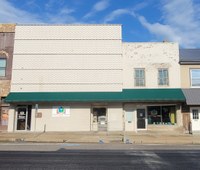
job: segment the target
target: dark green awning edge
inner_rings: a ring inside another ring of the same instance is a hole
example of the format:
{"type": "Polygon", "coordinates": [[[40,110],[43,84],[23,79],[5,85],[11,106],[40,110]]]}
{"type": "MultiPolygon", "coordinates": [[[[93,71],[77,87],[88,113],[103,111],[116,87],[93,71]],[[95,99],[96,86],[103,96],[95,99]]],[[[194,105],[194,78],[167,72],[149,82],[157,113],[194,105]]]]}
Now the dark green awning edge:
{"type": "Polygon", "coordinates": [[[121,92],[12,92],[6,97],[5,101],[8,103],[34,102],[156,102],[173,101],[182,102],[186,100],[184,95],[181,89],[123,89],[123,91],[121,92]]]}

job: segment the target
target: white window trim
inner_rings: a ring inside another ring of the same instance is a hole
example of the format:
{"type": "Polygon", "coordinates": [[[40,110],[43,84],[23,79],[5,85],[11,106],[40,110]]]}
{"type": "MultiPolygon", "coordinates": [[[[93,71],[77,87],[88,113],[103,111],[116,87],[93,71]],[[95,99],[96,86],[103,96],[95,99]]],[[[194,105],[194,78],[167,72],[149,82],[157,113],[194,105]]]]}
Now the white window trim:
{"type": "Polygon", "coordinates": [[[200,68],[190,68],[190,87],[193,88],[200,88],[200,86],[192,86],[192,70],[199,70],[200,72],[200,68]]]}
{"type": "Polygon", "coordinates": [[[146,86],[146,76],[145,73],[146,75],[145,71],[146,73],[145,68],[134,68],[134,87],[140,88],[141,86],[141,88],[146,86]],[[138,87],[136,84],[136,70],[144,70],[144,85],[139,85],[138,87]]]}
{"type": "Polygon", "coordinates": [[[170,86],[169,75],[169,68],[158,68],[157,71],[157,83],[159,87],[169,87],[170,86]],[[168,72],[168,84],[160,85],[159,82],[159,70],[167,70],[168,72]]]}

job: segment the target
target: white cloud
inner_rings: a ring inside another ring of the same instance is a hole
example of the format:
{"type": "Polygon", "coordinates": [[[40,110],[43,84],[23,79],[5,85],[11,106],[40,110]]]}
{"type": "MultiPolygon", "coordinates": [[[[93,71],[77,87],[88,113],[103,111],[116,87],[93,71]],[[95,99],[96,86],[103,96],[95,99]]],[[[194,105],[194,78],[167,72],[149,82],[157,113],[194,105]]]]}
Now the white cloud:
{"type": "Polygon", "coordinates": [[[98,2],[97,2],[92,8],[90,12],[86,14],[83,18],[87,19],[87,18],[91,17],[96,14],[96,13],[104,10],[108,8],[109,4],[109,0],[102,0],[98,2]]]}
{"type": "Polygon", "coordinates": [[[60,14],[67,14],[67,15],[72,13],[76,10],[72,9],[67,8],[69,7],[65,7],[60,10],[60,14]]]}
{"type": "Polygon", "coordinates": [[[71,12],[72,14],[75,10],[74,9],[70,9],[66,7],[65,7],[61,9],[60,9],[58,13],[57,14],[53,13],[55,14],[47,13],[46,15],[48,19],[48,23],[64,24],[63,23],[65,24],[70,23],[77,23],[77,22],[76,18],[71,15],[71,12]]]}
{"type": "MultiPolygon", "coordinates": [[[[45,10],[50,11],[54,11],[58,9],[60,9],[56,7],[63,7],[65,5],[66,1],[67,0],[44,0],[43,4],[44,3],[45,10]]],[[[40,0],[35,0],[38,1],[40,0]]]]}
{"type": "Polygon", "coordinates": [[[130,15],[134,17],[136,17],[135,11],[136,12],[143,9],[144,8],[149,4],[146,2],[142,2],[137,4],[131,8],[127,8],[117,9],[113,11],[105,17],[103,22],[106,23],[110,22],[123,15],[130,15]]]}
{"type": "Polygon", "coordinates": [[[151,23],[147,21],[144,17],[140,16],[139,20],[143,26],[147,28],[150,32],[163,39],[166,39],[170,41],[174,41],[179,42],[180,46],[187,48],[194,48],[200,46],[200,24],[198,16],[199,16],[199,10],[200,4],[194,4],[194,1],[190,0],[177,0],[175,1],[163,1],[162,14],[163,12],[162,19],[162,23],[151,23]]]}
{"type": "Polygon", "coordinates": [[[128,9],[118,9],[113,11],[111,13],[105,17],[104,22],[105,23],[107,23],[114,20],[118,17],[125,14],[133,15],[135,14],[128,9]]]}
{"type": "Polygon", "coordinates": [[[108,0],[103,0],[99,2],[94,5],[93,10],[96,11],[102,11],[106,9],[109,5],[109,4],[108,0]]]}
{"type": "Polygon", "coordinates": [[[168,40],[169,37],[171,37],[171,41],[173,41],[177,42],[181,41],[181,39],[178,35],[177,37],[175,30],[170,27],[169,25],[165,25],[158,23],[151,24],[148,22],[147,21],[143,16],[139,16],[138,18],[142,25],[147,28],[150,32],[158,36],[158,37],[162,37],[163,40],[168,40]]]}
{"type": "Polygon", "coordinates": [[[0,11],[0,22],[3,23],[34,23],[39,23],[43,22],[39,19],[39,16],[35,15],[32,14],[26,11],[18,9],[11,4],[11,3],[6,0],[1,0],[0,11]]]}
{"type": "MultiPolygon", "coordinates": [[[[58,10],[60,12],[56,13],[53,13],[53,14],[45,12],[41,15],[38,14],[38,15],[33,14],[27,11],[16,8],[14,5],[6,0],[1,0],[0,11],[0,23],[55,23],[59,24],[66,23],[77,23],[77,22],[76,18],[71,15],[75,10],[67,7],[64,7],[58,10]]],[[[32,4],[35,1],[31,1],[32,4]]]]}

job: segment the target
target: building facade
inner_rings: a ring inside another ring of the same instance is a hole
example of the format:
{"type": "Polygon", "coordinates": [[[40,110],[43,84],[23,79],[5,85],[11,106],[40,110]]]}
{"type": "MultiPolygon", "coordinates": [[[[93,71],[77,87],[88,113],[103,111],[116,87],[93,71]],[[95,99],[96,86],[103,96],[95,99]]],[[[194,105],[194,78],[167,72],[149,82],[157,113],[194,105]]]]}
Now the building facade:
{"type": "Polygon", "coordinates": [[[190,131],[190,133],[199,133],[200,131],[200,80],[200,49],[180,49],[180,56],[181,76],[181,87],[183,88],[183,92],[186,98],[186,102],[183,106],[183,124],[186,131],[190,131]]]}
{"type": "Polygon", "coordinates": [[[5,130],[7,130],[8,120],[8,115],[9,105],[4,102],[4,101],[10,90],[11,73],[12,69],[12,65],[13,51],[14,43],[15,25],[13,24],[0,24],[0,96],[1,100],[0,107],[0,131],[5,130]]]}
{"type": "Polygon", "coordinates": [[[122,43],[121,32],[121,25],[17,25],[16,30],[12,74],[11,91],[6,100],[11,104],[9,115],[9,132],[20,131],[110,131],[171,130],[181,129],[183,125],[180,105],[186,100],[181,89],[178,43],[122,43]]]}
{"type": "MultiPolygon", "coordinates": [[[[169,90],[173,88],[180,88],[180,69],[179,60],[178,43],[161,42],[163,43],[123,43],[123,54],[124,66],[123,64],[124,89],[146,89],[154,91],[154,89],[156,94],[156,89],[169,90]]],[[[154,101],[154,97],[152,95],[150,101],[146,101],[145,99],[141,102],[131,103],[125,104],[125,112],[130,115],[130,110],[134,111],[135,119],[131,124],[129,121],[126,121],[127,130],[136,130],[140,129],[140,117],[139,112],[142,111],[144,112],[144,119],[145,123],[143,126],[145,130],[172,130],[179,129],[180,126],[182,126],[182,116],[180,108],[180,101],[167,100],[164,94],[158,101],[154,101]],[[126,108],[128,109],[126,112],[126,108]]]]}

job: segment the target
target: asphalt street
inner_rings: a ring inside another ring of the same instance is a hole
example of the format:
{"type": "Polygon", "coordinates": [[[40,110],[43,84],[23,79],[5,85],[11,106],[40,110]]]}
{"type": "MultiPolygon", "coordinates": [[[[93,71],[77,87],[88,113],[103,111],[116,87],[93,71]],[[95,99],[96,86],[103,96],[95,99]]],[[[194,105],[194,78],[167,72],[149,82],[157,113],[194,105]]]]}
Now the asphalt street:
{"type": "MultiPolygon", "coordinates": [[[[24,151],[0,151],[0,169],[23,169],[46,169],[50,170],[53,169],[88,170],[107,170],[128,169],[126,170],[135,169],[141,170],[146,169],[166,169],[175,170],[180,169],[187,170],[193,170],[200,169],[200,153],[199,146],[166,146],[162,145],[156,146],[157,145],[141,146],[133,146],[129,145],[130,148],[123,149],[117,150],[115,148],[111,149],[107,149],[103,146],[104,149],[85,149],[68,149],[69,146],[63,147],[63,145],[59,145],[59,149],[55,151],[31,151],[26,148],[24,151]]],[[[25,146],[31,147],[31,145],[27,145],[25,146]]],[[[43,148],[45,146],[40,146],[43,148]]]]}

